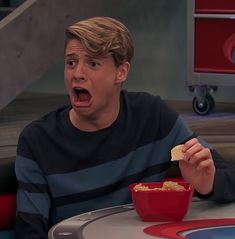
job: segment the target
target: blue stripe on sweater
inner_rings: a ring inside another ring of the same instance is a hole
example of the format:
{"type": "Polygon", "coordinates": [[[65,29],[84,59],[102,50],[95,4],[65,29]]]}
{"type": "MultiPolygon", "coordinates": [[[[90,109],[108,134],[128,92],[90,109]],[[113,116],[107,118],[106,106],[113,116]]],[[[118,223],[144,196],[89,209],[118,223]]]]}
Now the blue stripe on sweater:
{"type": "Polygon", "coordinates": [[[180,129],[182,125],[181,118],[178,118],[173,128],[167,137],[161,140],[144,146],[139,148],[135,151],[118,160],[113,161],[94,167],[66,174],[58,174],[46,176],[47,180],[41,175],[41,171],[36,162],[21,156],[17,156],[16,165],[16,173],[19,180],[27,183],[38,184],[46,184],[48,180],[50,189],[52,192],[53,197],[57,197],[79,193],[84,191],[91,190],[117,182],[121,179],[140,172],[148,167],[166,162],[170,159],[170,150],[175,142],[180,143],[191,135],[193,133],[187,128],[183,127],[185,130],[180,129]],[[29,168],[31,173],[29,176],[28,172],[29,168]]]}
{"type": "MultiPolygon", "coordinates": [[[[110,194],[97,198],[78,203],[75,203],[64,206],[57,208],[57,215],[58,217],[56,221],[57,222],[67,218],[73,216],[90,211],[91,211],[103,208],[126,204],[132,202],[131,195],[131,194],[128,187],[125,187],[110,194]]],[[[141,182],[150,182],[163,181],[164,179],[165,174],[163,172],[162,174],[156,175],[149,177],[144,178],[141,182]]]]}
{"type": "Polygon", "coordinates": [[[50,200],[48,194],[38,193],[31,193],[24,191],[20,189],[20,190],[17,191],[17,211],[19,212],[23,212],[28,213],[41,215],[45,218],[48,219],[49,217],[48,212],[49,214],[50,208],[50,200]]]}
{"type": "Polygon", "coordinates": [[[46,180],[45,179],[42,175],[42,174],[41,170],[36,162],[25,157],[18,155],[17,155],[15,163],[15,172],[18,180],[23,182],[26,183],[43,184],[47,184],[46,180]]]}
{"type": "Polygon", "coordinates": [[[170,151],[175,141],[181,142],[190,136],[193,133],[186,127],[182,134],[182,129],[179,129],[182,124],[180,117],[176,123],[174,127],[170,133],[167,137],[161,140],[144,146],[139,148],[135,151],[130,153],[124,157],[117,160],[106,163],[93,167],[81,170],[70,173],[62,174],[55,174],[47,176],[47,179],[50,185],[54,185],[51,188],[53,196],[56,197],[79,193],[85,191],[91,190],[111,184],[116,182],[123,178],[127,177],[133,174],[139,173],[148,167],[159,164],[164,163],[170,160],[170,151]],[[180,134],[177,132],[181,132],[180,134]]]}

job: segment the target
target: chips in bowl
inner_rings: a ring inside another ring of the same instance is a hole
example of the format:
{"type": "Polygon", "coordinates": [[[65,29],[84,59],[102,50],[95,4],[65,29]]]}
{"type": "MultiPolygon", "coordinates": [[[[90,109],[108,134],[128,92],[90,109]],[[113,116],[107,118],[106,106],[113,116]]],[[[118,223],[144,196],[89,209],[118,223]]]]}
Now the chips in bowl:
{"type": "Polygon", "coordinates": [[[188,183],[184,181],[175,182],[167,181],[162,182],[157,182],[139,183],[131,184],[130,189],[133,203],[135,207],[137,213],[143,221],[182,221],[188,211],[191,200],[193,193],[193,187],[188,183]]]}

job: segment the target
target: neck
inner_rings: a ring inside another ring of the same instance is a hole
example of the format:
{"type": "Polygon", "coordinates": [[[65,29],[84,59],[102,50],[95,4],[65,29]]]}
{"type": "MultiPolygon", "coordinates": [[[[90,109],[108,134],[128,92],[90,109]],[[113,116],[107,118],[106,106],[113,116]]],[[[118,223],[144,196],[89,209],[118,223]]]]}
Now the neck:
{"type": "Polygon", "coordinates": [[[83,131],[92,132],[100,130],[108,127],[112,125],[117,118],[119,113],[120,107],[120,102],[118,101],[116,106],[113,106],[111,112],[110,110],[104,111],[101,113],[97,115],[97,113],[95,116],[91,115],[81,115],[78,113],[73,109],[70,110],[69,115],[71,121],[74,126],[79,129],[83,131]]]}

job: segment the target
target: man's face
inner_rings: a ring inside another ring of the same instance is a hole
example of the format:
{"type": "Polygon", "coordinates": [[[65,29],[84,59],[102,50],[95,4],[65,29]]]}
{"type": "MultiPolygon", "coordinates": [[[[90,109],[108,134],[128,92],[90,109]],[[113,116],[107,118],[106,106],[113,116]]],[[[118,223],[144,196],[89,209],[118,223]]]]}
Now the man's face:
{"type": "Polygon", "coordinates": [[[65,61],[64,76],[66,85],[72,106],[76,113],[82,116],[89,117],[97,117],[100,113],[109,111],[115,105],[117,105],[115,101],[120,98],[118,96],[120,90],[121,84],[126,78],[129,68],[129,62],[128,67],[124,66],[116,67],[113,60],[112,56],[110,56],[99,58],[95,58],[89,55],[78,40],[73,39],[68,42],[65,51],[65,61]]]}

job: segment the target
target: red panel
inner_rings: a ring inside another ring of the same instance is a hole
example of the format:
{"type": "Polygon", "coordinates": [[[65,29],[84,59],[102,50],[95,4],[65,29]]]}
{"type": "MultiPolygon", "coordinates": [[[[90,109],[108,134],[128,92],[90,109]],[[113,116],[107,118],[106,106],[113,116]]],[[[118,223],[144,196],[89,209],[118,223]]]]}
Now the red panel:
{"type": "Polygon", "coordinates": [[[235,13],[235,0],[196,0],[195,3],[195,11],[198,13],[235,13]]]}
{"type": "Polygon", "coordinates": [[[16,195],[14,194],[7,194],[5,195],[0,195],[0,230],[5,229],[12,228],[14,223],[16,212],[16,195]]]}
{"type": "Polygon", "coordinates": [[[227,19],[199,19],[195,19],[195,71],[199,72],[230,73],[235,73],[235,65],[232,59],[232,54],[235,49],[235,20],[227,19]]]}

